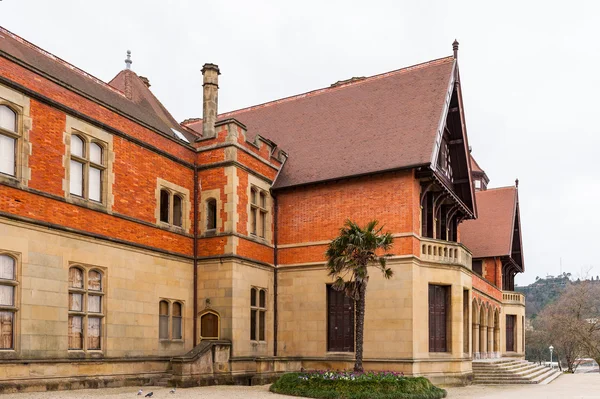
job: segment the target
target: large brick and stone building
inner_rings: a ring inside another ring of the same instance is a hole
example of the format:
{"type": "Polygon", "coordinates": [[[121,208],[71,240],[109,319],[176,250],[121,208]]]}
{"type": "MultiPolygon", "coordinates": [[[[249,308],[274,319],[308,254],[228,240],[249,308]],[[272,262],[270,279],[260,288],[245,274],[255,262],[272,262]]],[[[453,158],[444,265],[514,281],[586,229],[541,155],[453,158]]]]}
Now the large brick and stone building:
{"type": "Polygon", "coordinates": [[[52,389],[162,382],[168,380],[178,385],[267,379],[281,371],[305,368],[350,367],[354,356],[354,305],[331,287],[324,265],[324,251],[347,217],[361,223],[378,218],[395,237],[392,280],[373,275],[368,289],[364,346],[365,368],[398,370],[411,375],[425,375],[437,381],[464,382],[470,379],[472,358],[523,356],[523,296],[512,291],[514,274],[523,270],[517,188],[487,189],[488,177],[472,160],[468,144],[455,42],[454,55],[379,75],[342,81],[323,89],[223,114],[218,114],[218,66],[204,64],[203,117],[178,123],[151,92],[149,80],[130,70],[131,61],[107,84],[2,28],[0,33],[0,389],[52,389]]]}

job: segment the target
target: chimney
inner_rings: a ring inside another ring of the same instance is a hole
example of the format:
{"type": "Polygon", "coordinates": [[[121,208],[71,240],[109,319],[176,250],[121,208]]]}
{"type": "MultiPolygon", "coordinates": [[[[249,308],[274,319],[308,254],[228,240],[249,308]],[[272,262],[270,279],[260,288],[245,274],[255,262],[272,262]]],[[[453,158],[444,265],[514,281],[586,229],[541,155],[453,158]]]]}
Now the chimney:
{"type": "Polygon", "coordinates": [[[215,129],[215,124],[218,112],[218,76],[220,73],[219,68],[216,64],[207,63],[202,67],[203,81],[203,137],[206,138],[215,137],[216,134],[215,129]]]}

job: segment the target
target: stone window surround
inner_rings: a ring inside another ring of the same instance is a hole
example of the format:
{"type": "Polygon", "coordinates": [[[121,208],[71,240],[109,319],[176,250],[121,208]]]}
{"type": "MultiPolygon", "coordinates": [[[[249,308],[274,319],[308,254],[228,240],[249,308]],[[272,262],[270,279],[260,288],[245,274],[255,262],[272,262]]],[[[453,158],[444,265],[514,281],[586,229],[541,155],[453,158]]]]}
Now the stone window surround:
{"type": "Polygon", "coordinates": [[[83,141],[83,156],[79,156],[74,154],[70,154],[70,161],[75,161],[82,165],[82,169],[83,173],[82,177],[83,181],[82,196],[79,196],[70,192],[68,193],[75,199],[87,201],[92,201],[97,204],[101,204],[105,202],[104,196],[105,188],[105,180],[103,176],[106,175],[106,161],[107,147],[106,143],[88,137],[79,131],[73,130],[71,137],[76,136],[83,141]],[[89,169],[93,167],[101,171],[100,189],[101,193],[100,203],[89,198],[90,194],[90,182],[89,169]],[[91,144],[95,144],[99,146],[102,152],[102,156],[101,163],[94,163],[91,159],[91,144]]]}
{"type": "Polygon", "coordinates": [[[248,237],[256,240],[260,242],[271,244],[273,239],[272,226],[273,218],[272,211],[273,201],[270,192],[270,184],[267,182],[252,175],[248,175],[248,179],[247,198],[248,198],[247,211],[248,216],[247,225],[248,237]],[[258,196],[257,201],[261,201],[259,196],[260,192],[264,193],[266,202],[265,207],[266,211],[265,220],[266,224],[265,233],[265,237],[261,237],[259,231],[259,219],[257,219],[257,234],[252,234],[251,212],[253,207],[251,203],[251,191],[254,187],[257,191],[258,196]]]}
{"type": "Polygon", "coordinates": [[[30,133],[32,126],[32,121],[30,115],[30,99],[19,93],[0,84],[0,105],[7,106],[16,113],[17,119],[17,133],[10,135],[17,139],[15,158],[16,163],[15,176],[0,174],[0,183],[3,182],[21,187],[27,187],[28,182],[31,178],[31,170],[28,166],[28,161],[32,151],[30,140],[30,133]]]}
{"type": "MultiPolygon", "coordinates": [[[[159,320],[159,327],[160,325],[160,302],[166,301],[168,305],[168,334],[169,338],[158,338],[160,342],[181,342],[181,343],[185,341],[185,323],[184,318],[185,301],[171,298],[159,297],[158,304],[159,314],[158,312],[159,320]],[[178,303],[181,307],[181,338],[176,339],[172,338],[173,329],[173,304],[178,303]]],[[[159,335],[160,333],[160,328],[159,329],[159,335]]]]}
{"type": "Polygon", "coordinates": [[[65,146],[65,153],[63,156],[63,166],[65,170],[65,177],[63,180],[63,191],[67,202],[102,211],[111,213],[114,202],[114,197],[112,192],[114,180],[113,165],[115,157],[113,149],[113,135],[94,126],[70,116],[66,114],[66,125],[63,137],[65,146]],[[75,134],[84,140],[86,148],[89,148],[90,143],[94,142],[102,146],[103,152],[103,161],[105,169],[103,170],[101,182],[102,186],[102,199],[101,203],[76,196],[70,193],[70,171],[71,149],[71,136],[75,134]]]}
{"type": "MultiPolygon", "coordinates": [[[[255,323],[255,339],[251,339],[252,335],[250,335],[250,341],[253,343],[259,343],[263,344],[266,343],[267,332],[267,328],[266,324],[267,320],[266,314],[268,310],[268,292],[266,288],[254,286],[250,286],[251,294],[254,289],[255,299],[255,305],[252,305],[252,297],[250,301],[250,305],[251,317],[254,312],[256,314],[255,323]],[[265,315],[264,318],[264,339],[260,340],[260,324],[261,326],[260,317],[261,313],[265,315]],[[264,291],[265,301],[264,307],[260,305],[260,293],[264,291]]],[[[252,328],[250,322],[250,330],[252,328]]]]}
{"type": "MultiPolygon", "coordinates": [[[[83,345],[82,349],[73,349],[67,348],[69,354],[85,353],[94,354],[103,354],[106,348],[107,336],[107,328],[106,317],[108,313],[107,308],[107,295],[108,289],[107,269],[104,267],[95,266],[77,262],[69,262],[67,270],[67,296],[71,293],[81,293],[85,299],[82,302],[82,311],[72,311],[67,307],[68,315],[82,316],[84,323],[82,326],[83,338],[83,345]],[[91,295],[97,295],[102,297],[101,304],[101,313],[91,313],[87,309],[87,299],[89,292],[88,285],[89,271],[98,271],[101,275],[101,291],[91,291],[91,295]],[[100,349],[87,349],[87,340],[88,336],[87,331],[87,320],[90,315],[101,319],[100,349]],[[79,268],[83,273],[83,288],[79,289],[69,287],[68,275],[71,268],[79,268]]],[[[67,338],[68,336],[68,322],[67,324],[67,338]]]]}
{"type": "Polygon", "coordinates": [[[206,236],[217,235],[223,228],[223,223],[222,216],[220,210],[221,210],[222,202],[220,196],[220,189],[214,189],[210,190],[202,190],[200,194],[200,219],[199,234],[202,236],[206,236]],[[207,218],[209,213],[207,211],[208,201],[212,199],[216,201],[216,229],[207,229],[208,222],[207,218]]]}
{"type": "Polygon", "coordinates": [[[12,330],[13,334],[13,344],[11,349],[0,349],[0,359],[5,358],[13,358],[18,351],[20,340],[20,299],[21,297],[20,292],[21,284],[20,286],[21,276],[21,257],[19,253],[4,250],[0,250],[0,255],[10,256],[15,261],[14,280],[8,281],[3,285],[10,285],[15,287],[14,292],[13,306],[1,306],[0,311],[10,311],[14,313],[13,320],[12,330]]]}
{"type": "Polygon", "coordinates": [[[190,215],[191,203],[189,189],[183,187],[168,181],[161,178],[157,178],[157,184],[155,192],[156,205],[155,212],[156,223],[159,227],[179,232],[183,231],[187,233],[190,229],[191,223],[190,215]],[[169,211],[169,220],[172,221],[173,207],[173,197],[178,194],[182,199],[182,226],[177,226],[160,220],[161,200],[160,202],[161,190],[165,190],[169,192],[170,196],[169,211]]]}

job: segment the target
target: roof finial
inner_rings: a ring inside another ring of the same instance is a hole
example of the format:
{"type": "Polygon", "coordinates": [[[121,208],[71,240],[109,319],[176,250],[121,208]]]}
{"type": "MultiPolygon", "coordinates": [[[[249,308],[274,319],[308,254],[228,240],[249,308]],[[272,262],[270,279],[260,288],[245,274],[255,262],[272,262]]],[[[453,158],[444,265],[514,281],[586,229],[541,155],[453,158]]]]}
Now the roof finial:
{"type": "Polygon", "coordinates": [[[518,177],[515,181],[515,185],[517,189],[519,185],[519,180],[518,177]]]}
{"type": "Polygon", "coordinates": [[[455,59],[457,59],[458,53],[459,42],[455,39],[452,45],[453,47],[454,60],[455,59]]]}
{"type": "Polygon", "coordinates": [[[126,65],[126,69],[131,69],[132,60],[131,59],[131,50],[127,50],[127,57],[125,61],[126,65]]]}

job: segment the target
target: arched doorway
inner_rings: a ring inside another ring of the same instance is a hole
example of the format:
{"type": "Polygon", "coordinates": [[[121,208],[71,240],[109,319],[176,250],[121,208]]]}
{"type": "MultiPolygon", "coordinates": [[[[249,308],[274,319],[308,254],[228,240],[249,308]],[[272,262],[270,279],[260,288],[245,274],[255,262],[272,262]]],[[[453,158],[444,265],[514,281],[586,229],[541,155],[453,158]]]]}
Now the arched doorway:
{"type": "Polygon", "coordinates": [[[482,303],[480,311],[480,325],[479,327],[480,331],[480,335],[479,350],[481,359],[485,359],[487,351],[487,317],[486,306],[482,303]]]}
{"type": "Polygon", "coordinates": [[[472,344],[471,348],[472,352],[472,359],[479,359],[479,307],[477,301],[474,299],[472,303],[472,344]]]}
{"type": "Polygon", "coordinates": [[[199,322],[200,330],[200,340],[218,340],[220,337],[220,317],[217,312],[211,311],[206,311],[200,315],[200,324],[199,322]]]}

